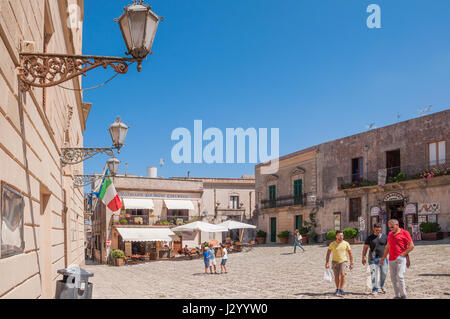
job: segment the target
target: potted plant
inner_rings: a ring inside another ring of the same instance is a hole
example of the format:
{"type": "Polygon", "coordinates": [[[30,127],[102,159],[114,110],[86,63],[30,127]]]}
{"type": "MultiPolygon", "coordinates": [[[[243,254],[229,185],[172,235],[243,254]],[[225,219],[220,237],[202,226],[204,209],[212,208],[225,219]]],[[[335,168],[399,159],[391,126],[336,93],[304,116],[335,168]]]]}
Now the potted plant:
{"type": "Polygon", "coordinates": [[[348,227],[343,230],[344,238],[346,240],[350,243],[353,244],[355,243],[356,239],[359,235],[359,230],[356,228],[352,227],[348,227]]]}
{"type": "Polygon", "coordinates": [[[262,230],[258,230],[256,234],[256,240],[258,244],[264,244],[266,240],[267,233],[266,232],[262,230]]]}
{"type": "Polygon", "coordinates": [[[318,234],[317,233],[313,231],[314,232],[310,232],[308,235],[309,239],[310,237],[311,242],[317,242],[318,236],[318,234]]]}
{"type": "Polygon", "coordinates": [[[420,225],[421,235],[423,240],[437,240],[437,233],[440,232],[441,228],[439,224],[435,222],[422,222],[420,225]]]}
{"type": "Polygon", "coordinates": [[[299,232],[302,236],[302,245],[305,245],[308,241],[308,237],[309,229],[306,227],[302,227],[299,230],[299,232]]]}
{"type": "Polygon", "coordinates": [[[122,219],[121,221],[120,219],[120,224],[124,225],[128,224],[128,221],[126,219],[122,219]]]}
{"type": "Polygon", "coordinates": [[[279,237],[281,243],[283,244],[287,244],[288,242],[289,234],[290,232],[286,230],[287,231],[283,231],[277,234],[277,237],[279,237]]]}
{"type": "Polygon", "coordinates": [[[326,242],[327,246],[332,242],[336,240],[336,230],[331,230],[326,233],[326,242]]]}
{"type": "Polygon", "coordinates": [[[124,252],[121,250],[115,249],[111,251],[111,257],[115,266],[122,266],[125,264],[124,259],[124,252]]]}

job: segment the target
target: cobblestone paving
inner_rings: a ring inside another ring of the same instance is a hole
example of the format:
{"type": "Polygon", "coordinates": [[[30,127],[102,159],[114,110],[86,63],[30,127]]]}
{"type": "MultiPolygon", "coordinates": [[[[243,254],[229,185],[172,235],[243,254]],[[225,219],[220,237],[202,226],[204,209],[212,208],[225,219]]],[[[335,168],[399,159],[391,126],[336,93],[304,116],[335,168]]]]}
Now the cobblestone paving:
{"type": "MultiPolygon", "coordinates": [[[[361,265],[362,245],[352,245],[356,268],[348,274],[345,290],[347,295],[343,297],[336,297],[331,294],[335,291],[334,283],[327,283],[322,280],[327,246],[318,244],[305,246],[306,253],[297,248],[297,253],[293,255],[291,246],[284,245],[272,246],[257,246],[247,252],[229,254],[228,273],[219,275],[204,275],[203,259],[166,261],[160,261],[143,264],[116,267],[105,265],[86,265],[86,269],[94,274],[90,281],[94,283],[93,298],[157,299],[174,298],[210,299],[231,298],[256,298],[260,299],[269,298],[278,299],[291,298],[374,298],[378,299],[393,298],[393,290],[389,275],[386,281],[387,294],[372,296],[366,285],[367,266],[361,265]]],[[[437,242],[418,242],[411,256],[411,266],[407,271],[405,276],[407,285],[408,298],[433,298],[450,299],[450,239],[448,238],[437,242]]]]}

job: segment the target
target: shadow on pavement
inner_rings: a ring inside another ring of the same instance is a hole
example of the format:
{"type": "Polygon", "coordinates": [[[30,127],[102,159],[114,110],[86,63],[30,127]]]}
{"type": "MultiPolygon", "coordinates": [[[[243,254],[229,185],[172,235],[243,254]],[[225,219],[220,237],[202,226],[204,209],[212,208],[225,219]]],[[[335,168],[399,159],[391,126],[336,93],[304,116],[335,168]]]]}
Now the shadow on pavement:
{"type": "Polygon", "coordinates": [[[191,275],[195,276],[199,276],[214,275],[220,275],[220,273],[213,274],[201,272],[202,273],[195,273],[191,275]]]}
{"type": "MultiPolygon", "coordinates": [[[[313,297],[328,296],[334,296],[334,292],[330,292],[326,293],[297,293],[293,295],[300,296],[309,296],[313,297]]],[[[345,296],[338,295],[340,296],[337,297],[343,297],[351,295],[365,296],[372,295],[369,293],[365,293],[349,292],[345,291],[345,296]]]]}
{"type": "Polygon", "coordinates": [[[450,274],[419,274],[419,276],[429,276],[444,277],[450,277],[450,274]]]}

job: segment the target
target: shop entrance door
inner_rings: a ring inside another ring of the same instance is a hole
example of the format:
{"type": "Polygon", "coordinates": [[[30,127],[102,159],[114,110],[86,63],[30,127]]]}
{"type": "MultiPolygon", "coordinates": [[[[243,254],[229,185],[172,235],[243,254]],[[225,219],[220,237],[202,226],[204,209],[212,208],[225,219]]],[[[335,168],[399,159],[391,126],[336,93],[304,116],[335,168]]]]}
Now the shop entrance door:
{"type": "Polygon", "coordinates": [[[404,202],[402,201],[394,201],[392,202],[388,202],[387,204],[388,220],[391,219],[397,219],[399,222],[399,226],[404,229],[404,220],[403,216],[404,206],[404,202]]]}

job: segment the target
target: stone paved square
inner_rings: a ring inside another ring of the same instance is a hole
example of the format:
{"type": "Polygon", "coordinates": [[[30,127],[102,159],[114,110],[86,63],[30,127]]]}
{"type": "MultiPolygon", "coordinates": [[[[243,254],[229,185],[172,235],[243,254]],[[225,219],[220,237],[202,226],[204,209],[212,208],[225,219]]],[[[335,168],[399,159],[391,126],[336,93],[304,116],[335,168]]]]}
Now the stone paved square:
{"type": "MultiPolygon", "coordinates": [[[[169,298],[182,299],[220,299],[224,298],[237,299],[286,299],[318,298],[322,299],[335,298],[365,298],[374,299],[393,298],[393,289],[389,275],[386,280],[387,294],[372,296],[366,285],[367,267],[361,264],[362,245],[352,245],[355,267],[347,277],[346,297],[336,297],[332,295],[335,289],[334,283],[327,283],[322,280],[327,249],[324,244],[306,245],[306,253],[298,249],[296,254],[292,254],[293,248],[289,245],[259,245],[247,252],[229,254],[228,273],[219,275],[204,275],[203,259],[164,261],[160,261],[143,264],[115,267],[107,265],[86,265],[86,270],[93,272],[95,276],[90,279],[94,283],[93,298],[144,299],[165,299],[169,298]]],[[[411,266],[406,272],[405,276],[409,298],[432,299],[450,299],[450,238],[436,242],[419,242],[411,254],[411,266]]]]}

